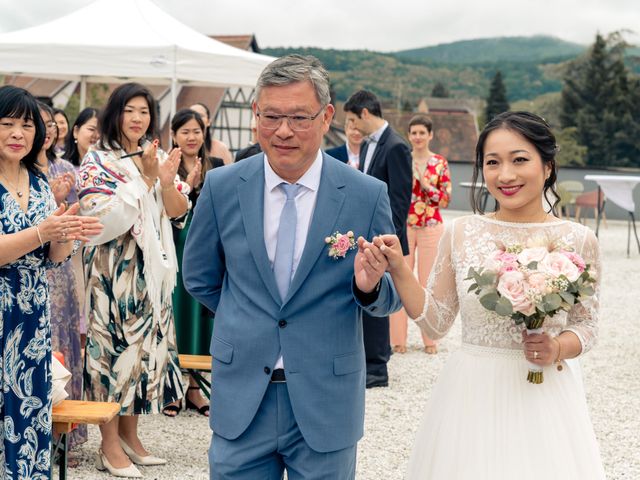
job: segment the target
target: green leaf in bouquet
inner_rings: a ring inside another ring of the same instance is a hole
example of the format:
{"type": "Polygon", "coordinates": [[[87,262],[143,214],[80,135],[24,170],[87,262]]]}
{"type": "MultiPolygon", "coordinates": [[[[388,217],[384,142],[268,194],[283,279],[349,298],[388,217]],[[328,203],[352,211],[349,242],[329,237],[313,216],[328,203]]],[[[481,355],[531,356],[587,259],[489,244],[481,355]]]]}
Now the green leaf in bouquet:
{"type": "Polygon", "coordinates": [[[545,312],[549,313],[555,310],[559,309],[562,303],[562,298],[559,294],[555,293],[551,293],[543,296],[543,307],[545,312]]]}
{"type": "Polygon", "coordinates": [[[491,271],[484,271],[479,277],[478,282],[479,286],[483,287],[488,286],[492,286],[496,284],[497,277],[496,273],[495,273],[491,271]]]}
{"type": "Polygon", "coordinates": [[[513,307],[510,301],[504,297],[500,297],[497,302],[495,307],[495,311],[498,315],[503,316],[510,316],[513,312],[513,307]]]}
{"type": "Polygon", "coordinates": [[[465,279],[466,280],[474,280],[476,276],[476,273],[474,268],[472,267],[470,267],[468,271],[467,276],[465,279]]]}
{"type": "Polygon", "coordinates": [[[537,268],[538,262],[536,261],[531,261],[526,267],[530,270],[536,270],[537,268]]]}
{"type": "Polygon", "coordinates": [[[491,311],[495,311],[497,303],[500,297],[497,292],[495,290],[485,293],[481,291],[480,295],[479,300],[483,307],[491,311]]]}
{"type": "Polygon", "coordinates": [[[469,288],[467,292],[468,293],[469,293],[478,289],[478,284],[476,283],[472,283],[469,288]]]}
{"type": "Polygon", "coordinates": [[[579,293],[581,297],[591,296],[595,294],[595,289],[590,285],[581,285],[579,289],[579,293]]]}
{"type": "Polygon", "coordinates": [[[567,303],[567,304],[571,306],[575,303],[575,297],[572,293],[566,292],[559,292],[559,294],[563,301],[567,303]]]}
{"type": "Polygon", "coordinates": [[[511,316],[512,320],[513,319],[515,324],[518,325],[522,324],[525,320],[525,317],[520,313],[513,313],[511,316]]]}

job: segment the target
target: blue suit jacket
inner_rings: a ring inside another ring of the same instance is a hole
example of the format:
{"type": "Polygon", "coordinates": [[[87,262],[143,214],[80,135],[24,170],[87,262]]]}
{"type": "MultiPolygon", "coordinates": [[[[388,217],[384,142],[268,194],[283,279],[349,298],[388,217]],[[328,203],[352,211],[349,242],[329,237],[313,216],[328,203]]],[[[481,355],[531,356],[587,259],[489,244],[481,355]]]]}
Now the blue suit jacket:
{"type": "MultiPolygon", "coordinates": [[[[386,188],[383,183],[325,155],[316,204],[303,253],[286,298],[281,301],[263,238],[264,156],[260,154],[235,164],[208,172],[189,231],[183,259],[182,274],[187,291],[216,314],[211,344],[212,364],[212,401],[211,425],[216,434],[233,440],[245,431],[255,416],[269,383],[271,369],[282,351],[291,404],[299,427],[308,445],[316,451],[325,452],[339,450],[355,444],[363,435],[365,380],[365,358],[362,333],[362,311],[352,291],[355,250],[349,251],[345,258],[330,258],[325,238],[335,233],[351,231],[370,240],[374,235],[394,231],[386,188]]],[[[377,299],[365,308],[371,315],[384,316],[400,308],[400,302],[389,276],[385,273],[377,299]]]]}
{"type": "Polygon", "coordinates": [[[349,159],[346,144],[344,144],[339,146],[328,149],[325,152],[326,154],[343,162],[347,164],[349,159]]]}

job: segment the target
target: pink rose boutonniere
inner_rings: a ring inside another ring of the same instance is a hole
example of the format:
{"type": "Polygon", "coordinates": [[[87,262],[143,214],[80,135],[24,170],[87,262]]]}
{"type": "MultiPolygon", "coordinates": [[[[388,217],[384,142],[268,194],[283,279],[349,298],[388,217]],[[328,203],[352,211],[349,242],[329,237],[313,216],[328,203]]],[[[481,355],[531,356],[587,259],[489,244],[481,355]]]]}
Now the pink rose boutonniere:
{"type": "Polygon", "coordinates": [[[336,232],[331,236],[325,238],[325,241],[330,247],[328,254],[332,258],[336,259],[345,257],[348,251],[356,248],[356,244],[353,231],[349,231],[345,234],[341,234],[340,232],[336,232]]]}

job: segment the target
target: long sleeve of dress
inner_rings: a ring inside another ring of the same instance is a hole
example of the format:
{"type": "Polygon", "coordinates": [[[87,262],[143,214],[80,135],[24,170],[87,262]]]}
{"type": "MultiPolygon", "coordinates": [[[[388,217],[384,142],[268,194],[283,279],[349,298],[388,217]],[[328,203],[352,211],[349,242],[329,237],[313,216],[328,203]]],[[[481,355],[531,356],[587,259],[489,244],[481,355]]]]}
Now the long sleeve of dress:
{"type": "Polygon", "coordinates": [[[567,318],[567,324],[564,330],[572,332],[578,336],[582,346],[581,354],[586,353],[595,345],[598,333],[598,317],[600,290],[602,270],[599,243],[592,230],[586,228],[582,248],[577,250],[582,256],[586,264],[590,266],[591,275],[596,279],[594,295],[586,298],[580,303],[575,305],[569,312],[567,318]]]}
{"type": "Polygon", "coordinates": [[[456,288],[456,274],[453,264],[452,254],[453,234],[453,225],[449,224],[445,230],[439,244],[437,256],[425,290],[425,303],[423,313],[415,321],[421,329],[431,338],[435,340],[443,337],[450,329],[457,315],[459,308],[458,294],[456,288]]]}

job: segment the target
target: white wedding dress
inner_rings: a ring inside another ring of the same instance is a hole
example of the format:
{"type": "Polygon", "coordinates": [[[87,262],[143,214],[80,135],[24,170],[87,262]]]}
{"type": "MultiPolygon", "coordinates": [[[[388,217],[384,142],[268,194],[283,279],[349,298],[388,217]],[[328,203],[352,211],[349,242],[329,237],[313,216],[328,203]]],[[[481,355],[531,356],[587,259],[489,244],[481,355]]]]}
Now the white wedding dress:
{"type": "MultiPolygon", "coordinates": [[[[406,479],[414,480],[585,480],[605,478],[598,447],[588,412],[577,361],[564,362],[562,372],[554,365],[544,368],[544,383],[535,385],[526,381],[528,366],[523,353],[521,328],[508,317],[500,317],[481,306],[476,295],[467,292],[471,281],[465,281],[470,266],[478,268],[495,248],[495,241],[526,244],[529,239],[540,237],[560,240],[574,247],[592,267],[594,274],[600,275],[599,247],[596,238],[589,229],[579,224],[567,221],[527,224],[501,222],[485,216],[474,215],[459,218],[449,224],[440,243],[438,254],[426,291],[425,312],[416,321],[430,338],[437,339],[445,335],[460,311],[462,324],[462,346],[451,357],[443,369],[429,399],[425,415],[416,437],[406,479]]],[[[598,288],[595,295],[568,312],[546,320],[543,329],[553,336],[567,330],[574,332],[581,341],[583,354],[593,346],[597,335],[598,288]]]]}

